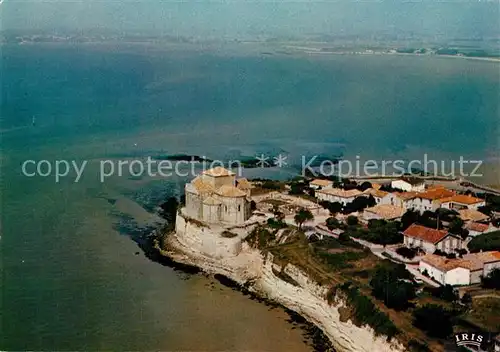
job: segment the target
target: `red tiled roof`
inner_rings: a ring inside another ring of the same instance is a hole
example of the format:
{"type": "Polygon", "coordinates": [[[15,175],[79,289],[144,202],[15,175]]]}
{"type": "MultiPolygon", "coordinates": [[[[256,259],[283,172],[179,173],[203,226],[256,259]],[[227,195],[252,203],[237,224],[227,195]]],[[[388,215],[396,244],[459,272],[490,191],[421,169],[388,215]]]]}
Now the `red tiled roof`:
{"type": "Polygon", "coordinates": [[[456,192],[443,188],[434,188],[421,193],[417,195],[417,198],[421,198],[425,199],[434,200],[441,199],[454,196],[456,192]]]}
{"type": "Polygon", "coordinates": [[[466,228],[469,230],[471,230],[477,232],[483,232],[489,229],[489,225],[475,222],[472,222],[468,224],[466,228]]]}
{"type": "Polygon", "coordinates": [[[472,204],[476,204],[485,201],[482,199],[478,198],[461,194],[463,195],[454,195],[441,200],[442,203],[449,202],[453,202],[457,203],[470,205],[472,204]]]}
{"type": "Polygon", "coordinates": [[[389,193],[378,189],[371,188],[366,191],[366,193],[370,194],[375,197],[380,198],[386,197],[385,196],[389,193]]]}
{"type": "Polygon", "coordinates": [[[459,267],[474,271],[483,269],[484,263],[476,258],[475,257],[468,260],[459,258],[457,259],[451,259],[433,254],[428,254],[421,258],[421,261],[427,263],[443,272],[447,272],[454,269],[459,267]]]}
{"type": "Polygon", "coordinates": [[[415,198],[416,198],[419,193],[417,192],[393,192],[392,194],[401,199],[405,201],[405,200],[409,200],[415,198]]]}
{"type": "Polygon", "coordinates": [[[403,235],[410,237],[421,239],[421,240],[435,244],[442,240],[442,239],[448,235],[448,232],[445,230],[438,230],[415,224],[414,223],[403,232],[403,235]]]}
{"type": "Polygon", "coordinates": [[[482,270],[485,264],[500,261],[500,252],[496,251],[491,251],[487,252],[483,252],[471,254],[467,254],[462,257],[464,258],[450,259],[432,254],[427,254],[420,260],[435,267],[442,271],[446,272],[454,269],[458,267],[464,268],[473,271],[482,270]]]}

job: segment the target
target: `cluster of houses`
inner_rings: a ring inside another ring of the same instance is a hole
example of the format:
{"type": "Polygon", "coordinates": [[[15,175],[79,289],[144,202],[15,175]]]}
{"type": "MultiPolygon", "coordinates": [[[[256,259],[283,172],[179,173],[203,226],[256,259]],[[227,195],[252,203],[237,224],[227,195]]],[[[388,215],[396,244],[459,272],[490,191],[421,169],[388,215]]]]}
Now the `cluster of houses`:
{"type": "Polygon", "coordinates": [[[446,230],[440,230],[428,228],[417,224],[413,224],[403,232],[404,240],[404,245],[409,248],[418,248],[423,250],[426,254],[419,260],[419,271],[424,274],[443,285],[468,285],[480,283],[481,276],[485,277],[495,268],[500,268],[500,252],[496,251],[492,251],[469,254],[464,254],[458,258],[450,259],[444,256],[433,254],[437,250],[446,253],[454,253],[458,250],[464,248],[464,245],[461,237],[450,233],[446,230]]]}
{"type": "Polygon", "coordinates": [[[381,185],[375,184],[364,192],[357,189],[345,190],[333,187],[333,181],[317,179],[310,182],[310,187],[315,190],[315,196],[320,201],[338,202],[343,205],[353,202],[356,198],[371,196],[375,199],[376,206],[364,209],[359,219],[366,222],[373,219],[399,220],[407,210],[413,210],[422,213],[426,211],[434,211],[440,208],[448,209],[457,211],[460,217],[465,223],[472,237],[496,229],[489,225],[489,217],[478,211],[478,207],[485,206],[484,199],[458,193],[443,186],[432,186],[427,188],[422,180],[410,178],[391,181],[391,188],[399,191],[389,192],[381,190],[381,185]]]}
{"type": "Polygon", "coordinates": [[[434,211],[439,208],[451,209],[456,211],[467,210],[465,215],[471,218],[485,219],[485,215],[477,211],[478,208],[485,205],[485,200],[467,195],[459,194],[455,191],[447,189],[443,186],[432,186],[426,189],[424,181],[409,178],[405,179],[395,180],[391,182],[391,188],[402,191],[387,192],[380,189],[381,185],[373,183],[371,188],[363,192],[356,189],[348,190],[339,189],[333,187],[333,182],[326,180],[314,180],[310,182],[310,187],[315,190],[315,195],[317,199],[321,201],[338,202],[344,205],[353,201],[358,197],[371,195],[375,199],[376,205],[366,210],[369,214],[366,215],[371,218],[379,218],[389,220],[395,219],[394,215],[403,213],[411,209],[422,213],[426,211],[434,211]]]}
{"type": "MultiPolygon", "coordinates": [[[[364,192],[356,189],[350,190],[337,189],[333,187],[333,182],[326,180],[312,180],[309,186],[315,190],[316,198],[321,201],[338,202],[344,205],[349,203],[358,197],[372,196],[375,200],[376,205],[365,209],[360,216],[360,220],[366,222],[373,219],[400,220],[404,213],[409,210],[421,212],[434,211],[440,208],[455,210],[464,222],[470,237],[498,230],[489,223],[489,217],[478,211],[478,207],[485,206],[485,200],[468,195],[461,194],[441,186],[435,186],[427,187],[422,180],[409,178],[391,181],[391,188],[395,191],[389,192],[381,190],[381,185],[375,184],[364,192]]],[[[435,229],[412,223],[403,233],[404,247],[417,249],[426,254],[420,258],[419,271],[441,284],[460,285],[467,285],[479,283],[481,276],[486,276],[495,268],[500,268],[500,252],[496,251],[462,255],[458,258],[450,259],[445,256],[433,254],[437,251],[447,254],[455,253],[467,247],[463,239],[445,229],[435,229]]]]}

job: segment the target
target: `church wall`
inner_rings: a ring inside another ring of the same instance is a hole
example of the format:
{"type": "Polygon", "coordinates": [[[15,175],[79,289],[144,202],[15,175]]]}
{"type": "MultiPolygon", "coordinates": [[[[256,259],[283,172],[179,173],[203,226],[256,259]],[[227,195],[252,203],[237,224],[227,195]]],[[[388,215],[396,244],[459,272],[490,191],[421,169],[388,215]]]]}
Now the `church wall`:
{"type": "Polygon", "coordinates": [[[249,217],[249,202],[243,197],[234,198],[226,197],[219,197],[222,203],[221,210],[221,221],[232,224],[240,224],[246,221],[249,217]]]}
{"type": "Polygon", "coordinates": [[[219,205],[213,205],[203,204],[203,221],[205,221],[211,223],[216,223],[220,222],[220,214],[221,206],[219,205]]]}
{"type": "Polygon", "coordinates": [[[201,220],[202,218],[202,198],[198,195],[190,192],[186,192],[186,205],[185,210],[187,215],[196,219],[201,220]]]}

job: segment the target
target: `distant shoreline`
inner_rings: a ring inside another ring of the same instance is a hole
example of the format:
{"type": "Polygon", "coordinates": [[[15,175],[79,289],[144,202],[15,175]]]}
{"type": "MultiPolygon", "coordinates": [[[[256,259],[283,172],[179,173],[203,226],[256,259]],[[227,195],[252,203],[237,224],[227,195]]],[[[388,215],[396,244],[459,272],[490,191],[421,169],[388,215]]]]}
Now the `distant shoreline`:
{"type": "Polygon", "coordinates": [[[423,57],[450,58],[465,59],[500,63],[500,57],[487,56],[485,57],[478,57],[462,55],[435,54],[413,53],[391,52],[379,52],[375,51],[371,52],[363,51],[324,51],[323,48],[286,45],[285,48],[294,49],[297,53],[326,55],[339,55],[368,56],[400,56],[423,57]]]}
{"type": "Polygon", "coordinates": [[[399,56],[448,58],[500,63],[500,57],[490,56],[474,56],[427,53],[410,53],[398,52],[372,51],[360,46],[358,51],[327,51],[321,47],[307,46],[307,42],[302,45],[291,45],[285,42],[271,43],[256,41],[224,42],[226,41],[216,42],[192,42],[146,41],[109,40],[107,41],[85,41],[81,42],[73,41],[54,41],[38,42],[34,41],[16,42],[0,42],[0,47],[5,45],[18,46],[30,46],[46,45],[61,46],[68,45],[72,46],[81,45],[89,46],[120,45],[133,45],[162,47],[171,49],[175,47],[198,48],[204,51],[216,48],[218,49],[229,46],[243,47],[248,48],[248,45],[254,45],[263,49],[260,51],[256,49],[255,54],[270,56],[277,56],[281,55],[290,56],[304,54],[311,55],[326,56],[330,55],[335,56],[399,56]],[[292,51],[287,52],[287,49],[292,51]]]}

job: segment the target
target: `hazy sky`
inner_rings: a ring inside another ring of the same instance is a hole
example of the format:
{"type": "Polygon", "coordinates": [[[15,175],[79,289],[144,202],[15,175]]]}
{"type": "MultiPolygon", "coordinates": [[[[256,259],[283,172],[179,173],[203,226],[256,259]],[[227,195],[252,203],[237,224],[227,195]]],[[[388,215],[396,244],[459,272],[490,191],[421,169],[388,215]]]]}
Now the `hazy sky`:
{"type": "Polygon", "coordinates": [[[209,35],[278,34],[284,35],[289,34],[325,33],[332,34],[365,34],[382,31],[391,33],[410,32],[455,36],[474,35],[499,36],[500,1],[417,1],[409,2],[397,1],[365,2],[341,1],[266,1],[262,0],[246,1],[235,0],[229,1],[197,0],[199,1],[117,0],[100,1],[96,0],[3,0],[0,9],[3,29],[68,29],[85,30],[93,28],[127,31],[144,31],[168,34],[209,35]]]}

